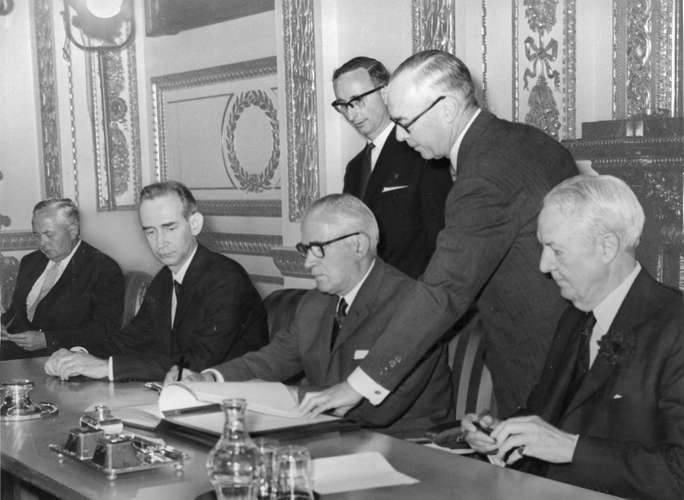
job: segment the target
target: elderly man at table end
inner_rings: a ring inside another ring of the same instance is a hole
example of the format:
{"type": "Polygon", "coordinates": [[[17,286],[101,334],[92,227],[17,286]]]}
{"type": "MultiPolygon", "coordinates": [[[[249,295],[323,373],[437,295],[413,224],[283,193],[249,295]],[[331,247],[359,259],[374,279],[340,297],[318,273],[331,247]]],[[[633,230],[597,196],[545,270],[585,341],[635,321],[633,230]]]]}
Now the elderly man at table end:
{"type": "Polygon", "coordinates": [[[342,383],[313,397],[302,411],[314,413],[356,403],[363,397],[377,405],[389,394],[429,348],[473,306],[477,308],[484,336],[485,362],[491,373],[498,407],[505,414],[510,414],[524,404],[541,370],[557,321],[567,304],[559,295],[553,281],[536,271],[541,250],[536,238],[536,220],[543,196],[561,181],[578,173],[572,155],[559,143],[535,127],[502,120],[478,106],[473,82],[467,67],[457,58],[446,52],[431,50],[415,54],[400,64],[391,77],[386,96],[391,118],[396,123],[397,139],[406,142],[425,158],[450,157],[455,180],[445,204],[445,226],[438,236],[436,250],[421,280],[417,283],[359,367],[342,383]]]}
{"type": "Polygon", "coordinates": [[[32,218],[33,233],[39,238],[40,249],[22,258],[11,303],[7,311],[2,314],[2,346],[0,350],[0,360],[44,356],[64,347],[81,346],[87,349],[94,349],[102,346],[106,339],[121,327],[124,297],[124,279],[118,263],[80,238],[80,216],[78,207],[69,198],[42,200],[34,206],[32,218]]]}
{"type": "Polygon", "coordinates": [[[644,223],[644,213],[635,195],[623,181],[611,176],[578,176],[559,185],[546,196],[539,220],[538,238],[544,247],[539,267],[543,273],[550,273],[560,288],[561,294],[572,302],[561,318],[540,380],[531,394],[524,414],[499,422],[490,416],[467,415],[463,424],[472,447],[485,453],[494,453],[526,470],[557,480],[623,497],[665,500],[684,498],[684,306],[681,292],[657,283],[640,265],[634,257],[644,223]],[[490,438],[472,425],[474,421],[492,430],[490,438]]]}
{"type": "Polygon", "coordinates": [[[200,370],[258,348],[266,343],[268,336],[263,305],[245,270],[236,262],[198,244],[196,238],[203,226],[203,217],[190,190],[180,182],[168,181],[147,186],[141,191],[139,212],[142,229],[155,256],[164,265],[151,282],[139,311],[130,323],[108,341],[104,348],[90,353],[70,352],[63,349],[54,353],[45,365],[46,373],[66,379],[77,375],[114,380],[161,380],[172,365],[180,361],[193,370],[200,370]]]}
{"type": "MultiPolygon", "coordinates": [[[[412,280],[381,260],[376,253],[379,232],[376,220],[369,208],[358,199],[348,194],[334,194],[321,198],[310,207],[302,222],[301,231],[302,242],[296,247],[305,257],[305,265],[311,272],[316,282],[316,289],[308,291],[303,297],[289,326],[275,333],[270,343],[261,349],[213,368],[200,375],[184,370],[183,379],[215,381],[239,381],[257,378],[272,381],[285,381],[303,371],[308,385],[300,388],[301,392],[326,387],[344,380],[363,358],[386,324],[406,298],[407,283],[412,280]]],[[[438,344],[433,347],[390,397],[377,407],[365,402],[350,410],[347,416],[368,427],[379,428],[391,433],[409,433],[422,430],[449,416],[451,401],[451,379],[446,357],[446,345],[438,344]]],[[[167,376],[167,381],[175,380],[177,372],[175,367],[167,376]]]]}

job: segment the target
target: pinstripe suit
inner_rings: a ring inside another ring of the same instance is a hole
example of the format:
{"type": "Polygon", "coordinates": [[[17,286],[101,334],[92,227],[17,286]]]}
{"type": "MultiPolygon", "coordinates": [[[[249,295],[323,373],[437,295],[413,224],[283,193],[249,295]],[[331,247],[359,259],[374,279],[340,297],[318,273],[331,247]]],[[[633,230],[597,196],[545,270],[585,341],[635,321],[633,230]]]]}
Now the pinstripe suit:
{"type": "Polygon", "coordinates": [[[567,304],[560,296],[556,284],[538,270],[541,248],[536,239],[537,218],[543,196],[557,183],[578,173],[571,154],[558,143],[536,128],[504,121],[483,110],[464,135],[458,155],[456,180],[447,198],[445,209],[445,226],[438,236],[437,248],[423,277],[414,287],[407,300],[389,324],[384,335],[377,341],[360,367],[368,376],[390,391],[445,331],[473,305],[477,306],[484,337],[487,365],[492,374],[495,393],[501,416],[506,416],[524,404],[540,372],[559,317],[567,304]]]}

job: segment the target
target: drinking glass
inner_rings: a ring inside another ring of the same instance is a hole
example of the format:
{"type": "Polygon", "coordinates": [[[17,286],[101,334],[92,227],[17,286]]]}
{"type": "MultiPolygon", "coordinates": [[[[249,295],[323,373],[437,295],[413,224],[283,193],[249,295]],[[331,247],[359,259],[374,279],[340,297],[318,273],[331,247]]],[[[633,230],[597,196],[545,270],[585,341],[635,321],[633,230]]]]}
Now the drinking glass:
{"type": "Polygon", "coordinates": [[[258,500],[267,500],[271,499],[271,494],[274,493],[274,469],[275,457],[279,442],[274,439],[262,438],[258,438],[254,440],[256,448],[255,485],[255,491],[258,500]]]}
{"type": "Polygon", "coordinates": [[[308,450],[305,446],[288,445],[277,449],[275,460],[275,500],[314,500],[311,482],[311,458],[308,450]]]}

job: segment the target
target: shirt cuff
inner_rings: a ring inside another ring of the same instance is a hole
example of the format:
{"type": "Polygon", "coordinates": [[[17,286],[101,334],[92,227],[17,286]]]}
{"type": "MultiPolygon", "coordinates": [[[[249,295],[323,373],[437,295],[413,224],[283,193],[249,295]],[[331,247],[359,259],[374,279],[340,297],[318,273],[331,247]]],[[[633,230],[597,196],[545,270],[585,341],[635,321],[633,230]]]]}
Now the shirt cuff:
{"type": "Polygon", "coordinates": [[[385,398],[389,395],[390,391],[378,384],[364,372],[361,368],[358,367],[348,376],[347,381],[352,388],[353,389],[367,399],[372,405],[377,406],[383,402],[385,398]]]}
{"type": "Polygon", "coordinates": [[[201,374],[211,374],[214,378],[216,382],[225,382],[225,380],[222,374],[217,370],[212,368],[208,368],[208,369],[203,370],[202,369],[201,374]]]}
{"type": "Polygon", "coordinates": [[[111,355],[108,359],[108,377],[109,381],[114,381],[113,359],[111,355]]]}

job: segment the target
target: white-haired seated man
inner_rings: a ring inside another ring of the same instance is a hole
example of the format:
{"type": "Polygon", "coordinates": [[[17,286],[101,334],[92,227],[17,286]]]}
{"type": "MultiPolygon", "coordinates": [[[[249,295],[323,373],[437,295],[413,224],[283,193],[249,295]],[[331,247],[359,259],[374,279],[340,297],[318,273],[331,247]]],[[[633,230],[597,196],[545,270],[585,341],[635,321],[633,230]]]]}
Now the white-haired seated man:
{"type": "Polygon", "coordinates": [[[543,247],[539,270],[550,273],[564,297],[573,303],[560,319],[540,380],[528,399],[527,409],[501,422],[488,415],[467,415],[463,421],[467,440],[477,451],[493,454],[526,470],[557,480],[629,498],[684,499],[684,363],[683,306],[681,292],[658,283],[640,265],[634,254],[644,225],[644,213],[634,193],[624,182],[612,176],[578,176],[562,182],[546,195],[538,222],[538,238],[543,247]]]}

